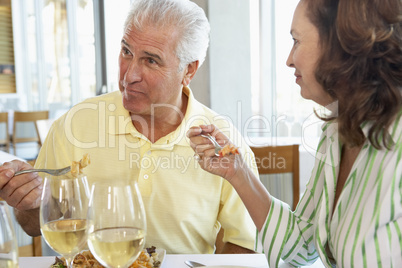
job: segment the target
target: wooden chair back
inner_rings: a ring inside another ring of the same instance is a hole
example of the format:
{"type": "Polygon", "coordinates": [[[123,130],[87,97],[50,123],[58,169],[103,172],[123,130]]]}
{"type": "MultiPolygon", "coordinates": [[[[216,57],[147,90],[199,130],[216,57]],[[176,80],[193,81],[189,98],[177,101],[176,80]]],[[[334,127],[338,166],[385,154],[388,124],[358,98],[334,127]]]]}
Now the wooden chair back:
{"type": "Polygon", "coordinates": [[[273,174],[292,173],[293,203],[293,209],[295,209],[298,203],[300,196],[299,192],[300,190],[299,167],[299,146],[297,143],[296,145],[274,146],[252,147],[251,148],[255,155],[256,162],[258,170],[260,175],[265,174],[273,174]]]}
{"type": "Polygon", "coordinates": [[[0,123],[4,123],[5,125],[5,131],[4,138],[0,139],[0,144],[3,145],[3,144],[5,145],[5,149],[8,153],[9,151],[10,142],[9,131],[8,116],[8,112],[0,112],[0,123]]]}
{"type": "Polygon", "coordinates": [[[19,257],[25,257],[42,256],[42,249],[41,240],[41,236],[36,236],[38,237],[32,237],[32,244],[21,246],[18,249],[19,253],[19,257]]]}
{"type": "Polygon", "coordinates": [[[14,114],[13,133],[12,142],[13,140],[14,151],[16,147],[16,143],[33,142],[37,142],[41,147],[42,143],[41,140],[40,135],[36,121],[41,120],[48,119],[49,117],[49,112],[47,111],[41,111],[25,112],[15,111],[14,114]],[[17,128],[17,123],[21,123],[19,122],[33,122],[35,127],[36,132],[36,136],[34,137],[18,137],[17,128]]]}

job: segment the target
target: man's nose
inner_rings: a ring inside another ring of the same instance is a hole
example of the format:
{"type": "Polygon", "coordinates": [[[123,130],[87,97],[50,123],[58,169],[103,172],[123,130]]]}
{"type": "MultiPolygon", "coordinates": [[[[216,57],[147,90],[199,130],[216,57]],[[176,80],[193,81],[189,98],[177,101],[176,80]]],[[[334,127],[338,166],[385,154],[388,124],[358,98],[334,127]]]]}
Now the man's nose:
{"type": "Polygon", "coordinates": [[[141,65],[137,62],[133,60],[129,62],[129,64],[125,73],[125,80],[129,83],[137,82],[141,80],[142,69],[141,65]]]}

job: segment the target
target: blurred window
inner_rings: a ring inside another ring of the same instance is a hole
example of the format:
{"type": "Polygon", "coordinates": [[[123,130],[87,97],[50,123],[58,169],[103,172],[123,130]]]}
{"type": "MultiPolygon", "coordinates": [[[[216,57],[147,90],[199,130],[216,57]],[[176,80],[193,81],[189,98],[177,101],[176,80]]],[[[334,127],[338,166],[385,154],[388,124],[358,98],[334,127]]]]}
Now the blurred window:
{"type": "MultiPolygon", "coordinates": [[[[286,65],[286,61],[291,50],[293,42],[290,31],[293,13],[299,0],[289,0],[285,1],[275,0],[269,1],[262,0],[258,1],[252,1],[250,18],[252,27],[251,41],[254,46],[252,57],[255,63],[252,73],[254,77],[251,81],[257,81],[252,84],[252,93],[253,115],[263,115],[271,124],[271,135],[275,137],[302,137],[306,135],[314,137],[318,136],[320,132],[320,124],[316,123],[315,116],[313,112],[313,108],[318,106],[312,101],[303,99],[300,94],[300,87],[295,83],[294,68],[290,68],[286,65]],[[309,121],[315,122],[311,127],[309,121]]],[[[261,132],[259,136],[265,136],[261,132]]]]}
{"type": "Polygon", "coordinates": [[[56,117],[68,110],[71,106],[79,101],[96,95],[96,85],[95,32],[93,0],[79,0],[75,1],[57,0],[20,0],[13,2],[14,13],[19,15],[12,22],[17,25],[16,48],[17,85],[18,103],[7,108],[22,110],[38,110],[49,109],[51,117],[56,117]]]}

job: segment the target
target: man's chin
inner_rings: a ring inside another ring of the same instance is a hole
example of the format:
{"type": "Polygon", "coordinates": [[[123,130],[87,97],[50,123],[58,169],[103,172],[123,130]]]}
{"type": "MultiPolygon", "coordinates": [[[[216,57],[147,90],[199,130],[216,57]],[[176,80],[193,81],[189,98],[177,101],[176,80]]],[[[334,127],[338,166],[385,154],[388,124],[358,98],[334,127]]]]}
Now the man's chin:
{"type": "Polygon", "coordinates": [[[140,99],[135,97],[130,94],[125,94],[127,93],[122,92],[122,100],[123,106],[124,108],[132,113],[137,113],[141,111],[144,106],[144,100],[140,100],[140,99]]]}
{"type": "Polygon", "coordinates": [[[130,112],[131,115],[137,115],[139,116],[144,115],[148,115],[149,113],[149,109],[146,108],[141,105],[136,105],[135,103],[131,102],[125,102],[123,99],[123,106],[126,110],[130,112]]]}

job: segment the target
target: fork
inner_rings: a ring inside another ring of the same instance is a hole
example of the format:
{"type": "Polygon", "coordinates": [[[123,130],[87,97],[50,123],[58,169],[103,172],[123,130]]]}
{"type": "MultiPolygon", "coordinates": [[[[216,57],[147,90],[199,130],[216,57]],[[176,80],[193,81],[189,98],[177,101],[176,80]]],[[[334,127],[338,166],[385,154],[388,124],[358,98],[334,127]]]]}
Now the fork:
{"type": "Polygon", "coordinates": [[[196,262],[192,261],[186,260],[184,263],[189,267],[193,268],[198,267],[205,267],[206,265],[196,262]]]}
{"type": "Polygon", "coordinates": [[[214,137],[209,134],[207,135],[202,134],[199,136],[201,136],[208,139],[212,142],[215,147],[215,155],[218,156],[219,156],[219,151],[221,151],[223,147],[220,145],[218,143],[214,137]]]}
{"type": "Polygon", "coordinates": [[[51,175],[56,176],[62,175],[67,173],[71,170],[71,166],[67,166],[67,167],[59,169],[33,169],[23,170],[15,172],[15,176],[22,174],[36,172],[43,172],[51,175]]]}

